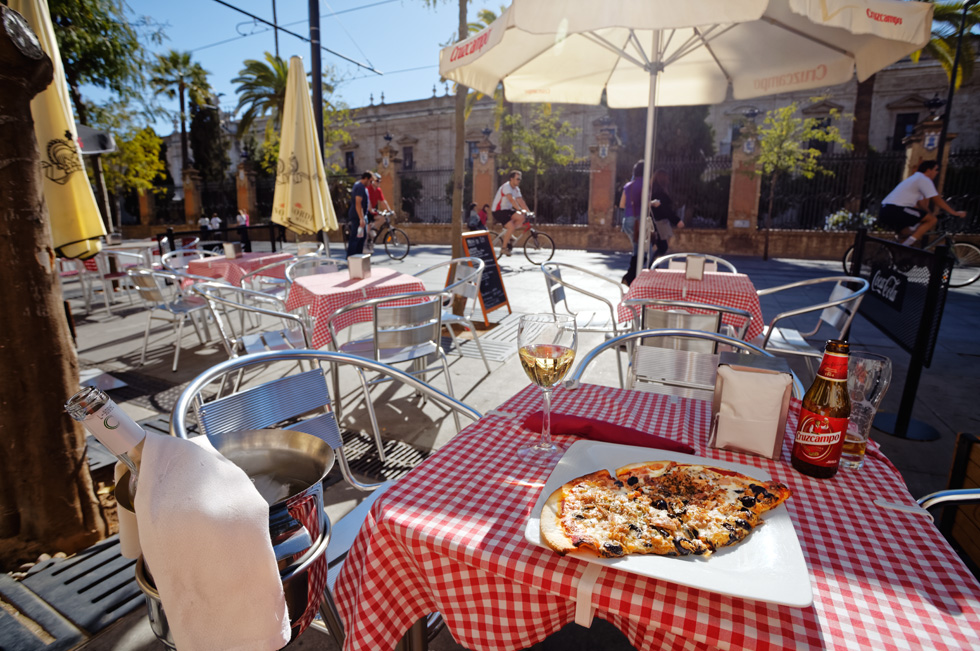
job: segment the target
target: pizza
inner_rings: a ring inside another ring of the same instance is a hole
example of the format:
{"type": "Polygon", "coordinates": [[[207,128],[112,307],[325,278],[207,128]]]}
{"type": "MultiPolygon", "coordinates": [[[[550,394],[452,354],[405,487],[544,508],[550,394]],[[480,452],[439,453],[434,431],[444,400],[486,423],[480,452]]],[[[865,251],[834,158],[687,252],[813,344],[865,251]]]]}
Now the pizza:
{"type": "Polygon", "coordinates": [[[541,536],[546,545],[562,554],[579,549],[588,550],[601,557],[612,558],[633,554],[654,554],[672,556],[708,556],[719,548],[736,544],[747,537],[753,529],[763,523],[762,515],[791,497],[791,490],[779,482],[758,480],[728,469],[667,461],[652,461],[623,466],[614,475],[604,469],[574,479],[562,485],[548,497],[541,514],[541,536]]]}

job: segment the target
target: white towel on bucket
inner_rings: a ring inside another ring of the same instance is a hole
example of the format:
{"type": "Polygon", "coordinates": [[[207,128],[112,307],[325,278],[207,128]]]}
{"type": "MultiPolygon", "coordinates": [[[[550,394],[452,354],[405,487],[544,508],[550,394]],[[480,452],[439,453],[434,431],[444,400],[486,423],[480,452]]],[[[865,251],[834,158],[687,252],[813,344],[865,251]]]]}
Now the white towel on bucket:
{"type": "Polygon", "coordinates": [[[135,505],[144,559],[157,587],[178,650],[278,650],[290,640],[290,624],[282,586],[269,535],[269,507],[243,471],[216,451],[204,436],[190,440],[148,433],[143,452],[135,505]]]}

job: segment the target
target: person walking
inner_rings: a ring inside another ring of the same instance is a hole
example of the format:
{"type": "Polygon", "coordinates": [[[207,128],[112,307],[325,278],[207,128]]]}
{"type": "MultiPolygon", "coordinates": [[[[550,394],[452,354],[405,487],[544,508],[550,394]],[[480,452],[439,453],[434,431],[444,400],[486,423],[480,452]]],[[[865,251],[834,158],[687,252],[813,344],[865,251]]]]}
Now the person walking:
{"type": "Polygon", "coordinates": [[[202,233],[210,230],[210,221],[208,217],[203,213],[199,219],[199,227],[202,233]]]}
{"type": "Polygon", "coordinates": [[[221,234],[216,232],[222,228],[223,224],[221,219],[216,212],[211,215],[210,221],[210,227],[211,231],[215,232],[214,239],[221,239],[221,234]]]}
{"type": "Polygon", "coordinates": [[[655,171],[652,179],[650,197],[656,236],[655,244],[657,258],[666,254],[674,228],[684,228],[684,223],[676,213],[673,200],[668,190],[670,178],[666,170],[660,169],[655,171]]]}
{"type": "Polygon", "coordinates": [[[529,212],[527,205],[523,199],[519,187],[522,177],[522,172],[516,171],[511,171],[506,182],[499,187],[492,202],[494,219],[498,223],[504,225],[505,232],[501,244],[501,249],[498,257],[512,255],[512,246],[511,239],[516,228],[522,226],[524,222],[524,213],[529,212]]]}
{"type": "MultiPolygon", "coordinates": [[[[631,241],[632,249],[632,254],[627,272],[621,279],[622,283],[629,286],[635,278],[637,261],[640,217],[643,213],[640,207],[642,200],[642,180],[644,169],[644,161],[640,160],[635,163],[633,167],[631,180],[624,185],[619,205],[624,215],[621,225],[621,229],[631,241]]],[[[645,254],[645,259],[649,262],[651,254],[649,247],[645,254]]]]}
{"type": "Polygon", "coordinates": [[[242,227],[249,227],[249,217],[247,213],[244,209],[239,209],[236,219],[237,226],[242,227]]]}
{"type": "Polygon", "coordinates": [[[481,224],[484,229],[486,229],[488,219],[490,215],[490,205],[485,203],[478,213],[481,224]]]}
{"type": "Polygon", "coordinates": [[[937,219],[935,212],[930,209],[930,204],[934,203],[945,211],[960,218],[964,218],[967,212],[953,210],[937,192],[934,182],[941,170],[936,160],[926,160],[919,164],[917,171],[902,181],[883,199],[878,218],[879,223],[904,237],[903,245],[910,246],[936,225],[937,219]]]}
{"type": "Polygon", "coordinates": [[[358,255],[362,254],[367,233],[367,219],[370,208],[370,200],[368,190],[373,175],[371,172],[365,171],[351,189],[351,199],[348,214],[348,223],[349,229],[347,249],[347,256],[358,255]]]}
{"type": "Polygon", "coordinates": [[[471,202],[466,212],[464,222],[467,228],[471,231],[478,231],[484,229],[483,222],[481,219],[479,214],[476,209],[477,204],[475,202],[471,202]]]}

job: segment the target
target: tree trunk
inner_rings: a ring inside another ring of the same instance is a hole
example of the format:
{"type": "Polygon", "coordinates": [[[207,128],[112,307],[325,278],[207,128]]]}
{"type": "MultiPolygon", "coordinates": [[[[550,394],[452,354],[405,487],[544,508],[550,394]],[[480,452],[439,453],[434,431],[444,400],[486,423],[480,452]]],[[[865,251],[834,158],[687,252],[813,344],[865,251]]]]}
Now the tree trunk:
{"type": "Polygon", "coordinates": [[[774,192],[778,176],[775,172],[772,176],[770,183],[770,190],[767,215],[765,221],[764,245],[763,258],[764,262],[768,260],[770,235],[772,220],[772,216],[774,200],[774,192]]]}
{"type": "MultiPolygon", "coordinates": [[[[455,102],[455,136],[454,177],[452,199],[451,245],[453,258],[461,257],[463,251],[461,238],[463,218],[463,195],[465,168],[465,122],[466,100],[469,88],[461,84],[457,84],[455,102]]],[[[458,41],[464,40],[468,34],[466,0],[458,0],[459,16],[458,41]]]]}
{"type": "Polygon", "coordinates": [[[185,122],[185,88],[182,82],[179,85],[180,124],[181,134],[181,170],[187,169],[189,162],[189,157],[188,140],[185,122]]]}
{"type": "MultiPolygon", "coordinates": [[[[64,412],[63,404],[78,388],[77,361],[66,321],[45,204],[43,200],[39,160],[29,101],[52,80],[52,65],[46,56],[36,59],[23,55],[4,30],[0,30],[0,157],[0,278],[5,279],[0,285],[0,332],[0,369],[0,427],[0,536],[17,538],[17,542],[40,551],[72,553],[101,539],[107,534],[86,462],[84,430],[64,412]]],[[[0,5],[0,16],[10,10],[0,5]]]]}
{"type": "Polygon", "coordinates": [[[848,176],[848,194],[845,207],[852,213],[858,213],[862,207],[864,191],[864,181],[866,173],[872,105],[875,82],[875,76],[873,75],[866,80],[858,84],[854,113],[854,120],[851,140],[855,162],[848,176]]]}

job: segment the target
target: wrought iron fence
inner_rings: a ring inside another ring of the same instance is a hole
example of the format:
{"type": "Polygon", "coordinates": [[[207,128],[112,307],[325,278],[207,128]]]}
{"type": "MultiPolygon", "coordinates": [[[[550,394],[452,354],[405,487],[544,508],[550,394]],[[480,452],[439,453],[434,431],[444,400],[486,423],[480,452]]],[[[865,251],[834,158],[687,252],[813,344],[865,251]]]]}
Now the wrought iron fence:
{"type": "Polygon", "coordinates": [[[726,228],[730,189],[732,161],[730,156],[714,156],[684,159],[666,160],[657,160],[656,169],[665,169],[670,177],[669,192],[674,201],[675,208],[678,214],[684,221],[686,227],[699,228],[726,228]]]}
{"type": "Polygon", "coordinates": [[[536,214],[536,224],[587,224],[590,186],[590,164],[586,161],[550,169],[539,177],[535,189],[535,180],[532,175],[525,173],[522,180],[521,191],[529,206],[536,214]]]}
{"type": "MultiPolygon", "coordinates": [[[[401,206],[406,221],[420,223],[450,223],[452,214],[453,168],[424,170],[416,169],[406,171],[400,180],[401,186],[401,206]]],[[[468,201],[464,190],[464,204],[468,201]]],[[[468,196],[472,196],[471,189],[468,196]]]]}
{"type": "Polygon", "coordinates": [[[954,219],[946,225],[962,232],[976,233],[980,232],[980,150],[972,149],[965,149],[951,153],[948,160],[943,187],[943,194],[954,209],[967,211],[967,216],[965,220],[954,219]]]}
{"type": "Polygon", "coordinates": [[[155,218],[154,223],[159,224],[185,224],[185,213],[184,200],[164,200],[158,200],[155,205],[155,218]]]}

